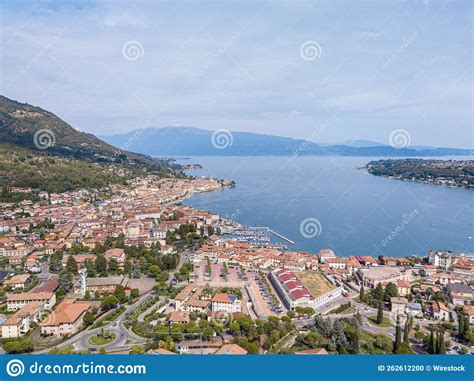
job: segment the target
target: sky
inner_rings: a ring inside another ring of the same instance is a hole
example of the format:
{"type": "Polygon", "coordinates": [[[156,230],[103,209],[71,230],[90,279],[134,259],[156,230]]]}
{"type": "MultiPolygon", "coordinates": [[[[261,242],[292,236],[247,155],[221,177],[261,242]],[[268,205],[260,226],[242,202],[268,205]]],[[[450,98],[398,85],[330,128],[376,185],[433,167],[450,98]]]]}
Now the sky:
{"type": "Polygon", "coordinates": [[[473,146],[472,113],[472,35],[473,7],[471,1],[432,0],[416,1],[198,1],[3,1],[1,18],[1,94],[19,101],[36,105],[55,113],[77,129],[99,135],[111,135],[145,127],[190,126],[213,130],[221,129],[287,136],[328,143],[365,138],[388,144],[393,131],[403,128],[409,135],[411,144],[469,148],[473,146]]]}

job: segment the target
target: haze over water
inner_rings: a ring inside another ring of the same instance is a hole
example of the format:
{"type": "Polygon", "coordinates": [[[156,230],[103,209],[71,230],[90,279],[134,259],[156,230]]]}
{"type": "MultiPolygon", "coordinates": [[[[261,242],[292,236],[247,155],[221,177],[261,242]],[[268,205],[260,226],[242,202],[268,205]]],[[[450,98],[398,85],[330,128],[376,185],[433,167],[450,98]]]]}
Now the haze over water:
{"type": "Polygon", "coordinates": [[[257,226],[267,226],[294,241],[294,245],[287,244],[289,249],[314,253],[323,248],[332,248],[339,256],[358,255],[370,255],[405,256],[413,254],[426,255],[429,250],[448,250],[467,253],[474,252],[474,228],[472,191],[441,186],[401,181],[374,176],[357,169],[373,159],[365,157],[194,157],[189,160],[180,160],[181,163],[197,163],[203,165],[203,169],[186,171],[193,176],[212,176],[236,181],[236,188],[196,195],[184,201],[186,205],[214,212],[225,218],[231,218],[242,224],[257,226]],[[310,238],[301,235],[300,224],[307,218],[317,219],[321,226],[320,234],[310,238]]]}

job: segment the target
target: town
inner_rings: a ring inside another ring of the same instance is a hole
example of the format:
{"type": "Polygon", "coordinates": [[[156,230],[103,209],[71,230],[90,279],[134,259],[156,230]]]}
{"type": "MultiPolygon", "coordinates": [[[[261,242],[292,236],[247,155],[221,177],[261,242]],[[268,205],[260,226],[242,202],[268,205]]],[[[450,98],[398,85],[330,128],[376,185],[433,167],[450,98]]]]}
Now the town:
{"type": "MultiPolygon", "coordinates": [[[[161,178],[149,175],[131,180],[127,185],[111,184],[106,195],[88,190],[54,193],[41,192],[38,199],[0,204],[0,314],[1,352],[9,353],[234,354],[384,354],[466,354],[474,352],[474,258],[472,254],[433,250],[422,257],[372,257],[364,255],[341,257],[329,248],[314,253],[290,252],[286,246],[271,244],[258,230],[244,227],[209,211],[203,211],[181,204],[182,200],[195,193],[215,191],[232,183],[210,178],[161,178]]],[[[32,189],[17,187],[10,192],[27,193],[32,189]]]]}

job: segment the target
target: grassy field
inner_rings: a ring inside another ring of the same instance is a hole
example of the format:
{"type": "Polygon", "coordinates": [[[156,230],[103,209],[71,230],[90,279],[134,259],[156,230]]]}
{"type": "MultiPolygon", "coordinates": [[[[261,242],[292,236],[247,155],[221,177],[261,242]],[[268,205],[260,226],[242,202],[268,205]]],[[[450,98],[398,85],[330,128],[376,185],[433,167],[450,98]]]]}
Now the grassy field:
{"type": "Polygon", "coordinates": [[[305,271],[307,272],[301,272],[295,274],[298,278],[314,297],[320,296],[336,288],[322,275],[316,272],[305,271]]]}
{"type": "Polygon", "coordinates": [[[93,345],[105,345],[111,343],[115,338],[115,334],[114,336],[109,338],[105,338],[101,336],[93,336],[89,339],[89,343],[93,345]]]}
{"type": "Polygon", "coordinates": [[[369,321],[373,324],[379,327],[391,327],[392,325],[389,318],[385,317],[383,319],[382,323],[378,324],[377,323],[377,316],[373,316],[369,318],[369,321]]]}

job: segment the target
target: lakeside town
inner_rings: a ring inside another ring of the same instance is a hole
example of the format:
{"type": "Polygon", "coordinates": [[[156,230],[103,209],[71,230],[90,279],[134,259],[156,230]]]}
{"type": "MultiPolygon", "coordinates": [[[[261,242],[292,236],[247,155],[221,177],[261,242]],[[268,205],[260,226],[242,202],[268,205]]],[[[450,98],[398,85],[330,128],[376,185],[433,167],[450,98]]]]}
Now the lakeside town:
{"type": "MultiPolygon", "coordinates": [[[[216,191],[233,183],[209,178],[162,178],[151,175],[130,180],[127,185],[110,185],[106,197],[88,189],[61,193],[40,192],[36,200],[0,204],[0,320],[2,353],[247,354],[384,354],[463,354],[474,353],[474,254],[432,250],[423,257],[371,257],[363,254],[342,258],[329,248],[313,253],[289,251],[286,246],[272,244],[254,228],[244,227],[209,211],[203,211],[181,204],[182,200],[196,193],[216,191]]],[[[10,192],[29,193],[33,189],[17,186],[10,192]]]]}

